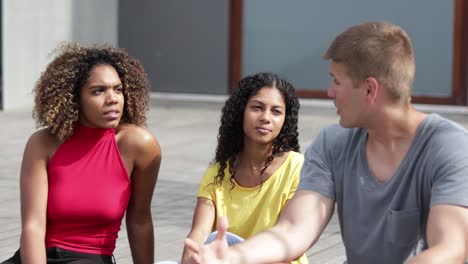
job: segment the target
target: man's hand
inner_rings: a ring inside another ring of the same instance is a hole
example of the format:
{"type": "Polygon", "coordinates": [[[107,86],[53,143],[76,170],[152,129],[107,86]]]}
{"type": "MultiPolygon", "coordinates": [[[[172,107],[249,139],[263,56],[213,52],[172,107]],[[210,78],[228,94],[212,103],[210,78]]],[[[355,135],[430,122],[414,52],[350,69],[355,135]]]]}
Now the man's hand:
{"type": "Polygon", "coordinates": [[[219,222],[217,228],[218,233],[216,238],[211,244],[205,245],[201,245],[190,239],[186,239],[185,244],[194,253],[189,263],[206,264],[217,264],[272,263],[289,262],[300,257],[305,251],[317,241],[332,215],[335,201],[312,191],[300,190],[294,196],[285,206],[283,211],[276,225],[254,235],[243,242],[234,245],[229,248],[226,238],[226,233],[228,225],[226,217],[222,217],[219,222]]]}
{"type": "Polygon", "coordinates": [[[194,251],[194,253],[190,260],[191,263],[216,264],[230,263],[228,259],[229,258],[228,245],[226,238],[226,234],[228,226],[228,220],[226,216],[221,217],[217,227],[218,232],[215,240],[209,244],[205,245],[197,243],[189,238],[185,239],[185,246],[194,251]]]}

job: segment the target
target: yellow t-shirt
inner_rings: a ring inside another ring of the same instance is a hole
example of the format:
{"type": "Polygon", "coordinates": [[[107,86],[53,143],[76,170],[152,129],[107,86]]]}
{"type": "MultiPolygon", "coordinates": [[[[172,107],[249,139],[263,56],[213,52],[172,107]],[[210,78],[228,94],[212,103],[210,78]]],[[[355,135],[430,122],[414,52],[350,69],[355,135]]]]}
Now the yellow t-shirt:
{"type": "MultiPolygon", "coordinates": [[[[214,230],[221,216],[227,216],[229,221],[229,226],[228,231],[246,239],[257,233],[266,229],[272,226],[276,223],[283,208],[287,201],[291,199],[297,188],[299,181],[300,171],[304,161],[304,156],[299,153],[291,151],[281,166],[260,186],[249,188],[241,187],[233,179],[234,189],[229,181],[230,175],[228,166],[225,170],[225,176],[221,185],[214,185],[214,179],[218,172],[219,164],[217,163],[207,169],[199,187],[198,196],[212,200],[216,208],[216,220],[213,229],[214,230]]],[[[291,263],[308,263],[305,253],[299,260],[291,263]]]]}

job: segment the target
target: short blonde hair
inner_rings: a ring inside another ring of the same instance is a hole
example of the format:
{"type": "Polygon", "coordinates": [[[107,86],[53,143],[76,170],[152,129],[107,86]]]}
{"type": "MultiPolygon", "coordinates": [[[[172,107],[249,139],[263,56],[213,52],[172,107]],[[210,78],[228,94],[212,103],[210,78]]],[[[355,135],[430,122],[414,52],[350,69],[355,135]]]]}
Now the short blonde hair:
{"type": "Polygon", "coordinates": [[[356,87],[368,77],[374,77],[383,85],[392,99],[396,101],[405,100],[409,100],[413,83],[415,70],[415,63],[413,47],[410,39],[407,33],[399,26],[383,22],[369,22],[352,26],[335,38],[323,56],[324,60],[331,60],[335,62],[343,64],[356,87]]]}

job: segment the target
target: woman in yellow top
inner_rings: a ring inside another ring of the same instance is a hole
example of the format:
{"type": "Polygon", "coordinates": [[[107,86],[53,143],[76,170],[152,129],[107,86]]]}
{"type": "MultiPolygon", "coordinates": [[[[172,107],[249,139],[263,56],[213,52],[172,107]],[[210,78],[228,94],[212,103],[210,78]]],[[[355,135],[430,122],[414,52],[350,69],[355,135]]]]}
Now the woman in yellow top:
{"type": "MultiPolygon", "coordinates": [[[[193,218],[192,227],[188,237],[197,242],[203,243],[212,239],[214,230],[221,216],[227,216],[229,220],[228,243],[235,243],[275,224],[282,210],[296,190],[303,161],[303,155],[299,153],[298,134],[298,117],[299,103],[291,84],[273,73],[261,73],[243,78],[238,87],[225,103],[222,112],[215,158],[212,166],[208,168],[200,184],[197,203],[193,218]]],[[[191,263],[191,250],[185,247],[181,263],[191,263]]],[[[306,255],[292,263],[308,263],[306,255]]]]}

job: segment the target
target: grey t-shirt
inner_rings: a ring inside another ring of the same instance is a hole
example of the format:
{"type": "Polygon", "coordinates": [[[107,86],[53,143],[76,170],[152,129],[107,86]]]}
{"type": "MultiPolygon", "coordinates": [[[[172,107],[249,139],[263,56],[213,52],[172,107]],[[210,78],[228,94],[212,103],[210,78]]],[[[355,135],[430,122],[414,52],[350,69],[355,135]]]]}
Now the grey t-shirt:
{"type": "Polygon", "coordinates": [[[425,248],[425,233],[430,206],[440,204],[468,206],[468,131],[459,125],[436,114],[432,114],[427,116],[419,126],[411,146],[392,178],[385,182],[379,182],[371,173],[366,156],[367,131],[363,129],[347,129],[334,125],[322,129],[314,143],[306,150],[304,163],[301,173],[301,179],[298,189],[315,191],[336,201],[343,241],[346,249],[347,262],[351,264],[380,263],[402,263],[413,255],[418,244],[425,248]]]}

